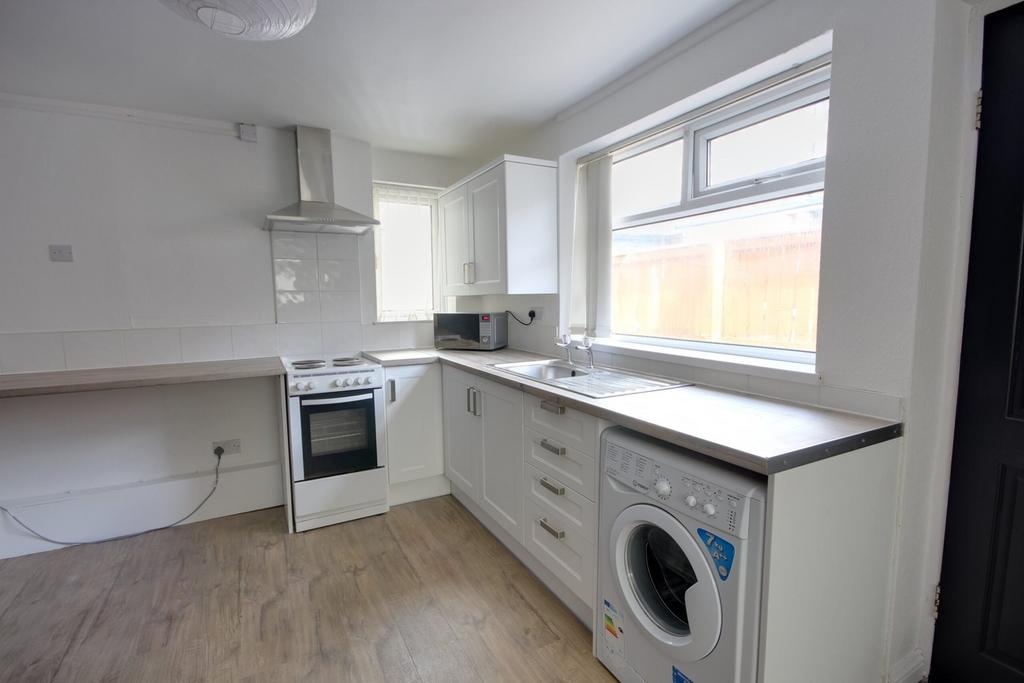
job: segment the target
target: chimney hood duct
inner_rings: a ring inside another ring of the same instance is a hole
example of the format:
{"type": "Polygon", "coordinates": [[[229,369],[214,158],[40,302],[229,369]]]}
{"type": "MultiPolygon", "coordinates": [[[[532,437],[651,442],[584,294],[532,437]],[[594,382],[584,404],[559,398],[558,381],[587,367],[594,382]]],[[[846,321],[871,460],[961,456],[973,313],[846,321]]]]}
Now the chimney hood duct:
{"type": "Polygon", "coordinates": [[[326,129],[297,126],[296,131],[299,190],[299,201],[267,215],[265,230],[278,230],[350,234],[361,234],[380,222],[373,218],[334,203],[334,188],[331,143],[331,132],[326,129]]]}

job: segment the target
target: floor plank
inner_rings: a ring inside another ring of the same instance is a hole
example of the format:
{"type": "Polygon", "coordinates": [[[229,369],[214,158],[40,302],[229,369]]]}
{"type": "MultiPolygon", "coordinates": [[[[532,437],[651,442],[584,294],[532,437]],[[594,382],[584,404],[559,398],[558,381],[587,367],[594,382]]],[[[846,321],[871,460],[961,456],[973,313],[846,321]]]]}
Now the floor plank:
{"type": "Polygon", "coordinates": [[[394,507],[388,514],[289,536],[281,508],[216,519],[100,545],[74,547],[0,562],[0,681],[216,681],[247,683],[267,681],[393,681],[427,683],[457,681],[610,681],[614,680],[590,654],[590,633],[563,604],[453,498],[447,496],[394,507]]]}

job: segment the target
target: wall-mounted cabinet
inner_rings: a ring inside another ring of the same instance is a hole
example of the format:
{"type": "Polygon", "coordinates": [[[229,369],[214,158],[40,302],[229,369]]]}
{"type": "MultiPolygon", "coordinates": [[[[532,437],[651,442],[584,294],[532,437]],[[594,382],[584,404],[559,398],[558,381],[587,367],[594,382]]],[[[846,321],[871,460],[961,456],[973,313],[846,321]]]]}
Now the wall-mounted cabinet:
{"type": "Polygon", "coordinates": [[[557,172],[555,162],[544,160],[505,155],[460,181],[444,192],[439,199],[440,266],[443,271],[443,295],[450,296],[497,294],[544,294],[557,292],[557,172]]]}

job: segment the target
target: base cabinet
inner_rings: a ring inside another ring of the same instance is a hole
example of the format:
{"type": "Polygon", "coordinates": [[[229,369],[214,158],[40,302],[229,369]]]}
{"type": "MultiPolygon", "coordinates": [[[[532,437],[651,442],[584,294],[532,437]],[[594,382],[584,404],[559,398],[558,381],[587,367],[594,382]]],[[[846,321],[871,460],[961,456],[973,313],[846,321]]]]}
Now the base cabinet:
{"type": "Polygon", "coordinates": [[[385,369],[385,391],[389,477],[390,485],[442,475],[444,469],[443,437],[438,427],[442,419],[442,408],[438,400],[441,395],[441,368],[436,364],[390,367],[385,369]]]}

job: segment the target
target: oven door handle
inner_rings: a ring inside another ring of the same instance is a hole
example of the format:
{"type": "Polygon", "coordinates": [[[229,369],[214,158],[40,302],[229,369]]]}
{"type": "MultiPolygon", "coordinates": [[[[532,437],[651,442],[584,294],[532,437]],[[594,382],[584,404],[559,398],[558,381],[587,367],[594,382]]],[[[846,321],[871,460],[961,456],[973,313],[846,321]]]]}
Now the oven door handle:
{"type": "Polygon", "coordinates": [[[328,405],[349,403],[366,400],[372,400],[374,394],[370,393],[351,396],[328,399],[321,399],[301,400],[301,406],[307,406],[328,405]]]}

